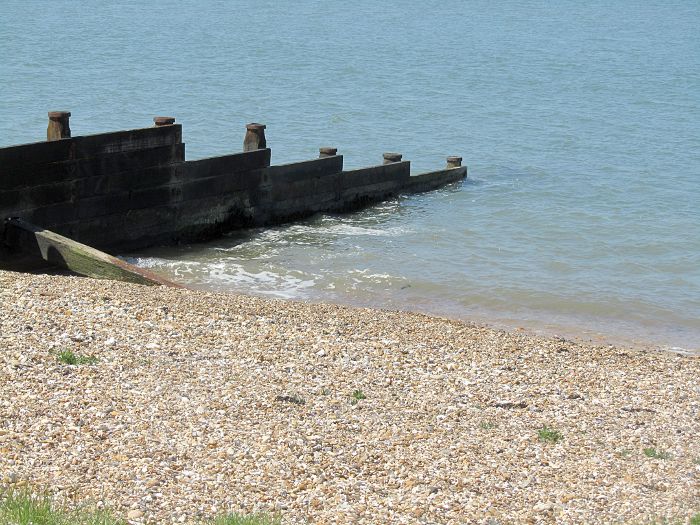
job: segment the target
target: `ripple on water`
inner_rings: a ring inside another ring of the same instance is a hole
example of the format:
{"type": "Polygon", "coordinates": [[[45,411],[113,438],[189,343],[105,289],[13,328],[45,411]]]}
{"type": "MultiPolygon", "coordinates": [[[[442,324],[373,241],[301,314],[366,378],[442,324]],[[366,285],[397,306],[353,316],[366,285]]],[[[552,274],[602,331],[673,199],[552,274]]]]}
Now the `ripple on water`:
{"type": "Polygon", "coordinates": [[[497,2],[445,0],[433,9],[418,1],[401,2],[400,24],[394,10],[372,0],[314,2],[301,0],[290,10],[265,1],[248,10],[233,2],[180,3],[175,10],[166,2],[93,2],[87,11],[80,2],[4,1],[0,37],[2,112],[0,140],[7,144],[42,140],[47,109],[70,108],[75,135],[149,125],[153,114],[174,114],[183,125],[189,159],[239,151],[245,122],[266,121],[275,164],[316,157],[320,145],[337,145],[348,168],[377,164],[383,151],[401,151],[416,173],[443,166],[447,155],[461,154],[469,168],[469,181],[437,192],[395,200],[353,215],[321,217],[286,227],[240,232],[208,244],[154,250],[136,255],[136,261],[200,287],[406,308],[534,326],[563,326],[647,338],[680,347],[700,346],[700,53],[696,52],[700,14],[696,0],[637,2],[633,11],[627,2],[520,2],[505,8],[497,2]]]}

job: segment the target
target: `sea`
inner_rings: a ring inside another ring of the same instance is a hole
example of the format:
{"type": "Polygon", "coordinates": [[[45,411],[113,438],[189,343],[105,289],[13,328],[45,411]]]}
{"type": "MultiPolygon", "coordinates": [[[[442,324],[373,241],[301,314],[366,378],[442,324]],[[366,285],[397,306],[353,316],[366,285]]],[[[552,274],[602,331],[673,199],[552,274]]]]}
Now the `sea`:
{"type": "Polygon", "coordinates": [[[175,116],[182,125],[188,160],[241,151],[246,122],[264,122],[274,164],[316,158],[320,146],[336,146],[349,168],[380,164],[383,152],[401,152],[415,174],[442,168],[448,155],[462,156],[470,172],[466,181],[434,192],[400,197],[350,214],[316,216],[294,224],[235,232],[210,243],[155,248],[120,256],[196,288],[315,302],[330,302],[423,312],[498,326],[595,342],[642,345],[687,352],[700,350],[700,2],[696,0],[490,0],[316,1],[70,0],[2,0],[0,12],[0,146],[43,140],[48,110],[70,110],[73,135],[150,126],[154,115],[175,116]]]}

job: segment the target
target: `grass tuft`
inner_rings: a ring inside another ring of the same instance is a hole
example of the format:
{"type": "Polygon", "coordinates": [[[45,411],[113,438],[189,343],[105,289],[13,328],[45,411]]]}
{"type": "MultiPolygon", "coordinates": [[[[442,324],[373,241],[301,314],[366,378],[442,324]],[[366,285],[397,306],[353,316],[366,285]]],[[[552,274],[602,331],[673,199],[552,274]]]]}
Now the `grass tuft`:
{"type": "Polygon", "coordinates": [[[58,508],[53,505],[49,496],[41,493],[35,494],[28,490],[8,490],[0,492],[0,523],[11,525],[127,525],[125,521],[114,518],[109,512],[105,511],[86,509],[69,510],[58,508]]]}
{"type": "Polygon", "coordinates": [[[482,421],[479,425],[479,427],[483,430],[490,430],[495,428],[496,426],[494,423],[485,421],[482,421]]]}
{"type": "Polygon", "coordinates": [[[652,447],[644,448],[643,451],[644,455],[649,458],[666,460],[671,458],[671,454],[665,451],[659,450],[652,447]]]}
{"type": "Polygon", "coordinates": [[[556,430],[549,428],[545,425],[540,429],[538,431],[538,436],[541,441],[556,443],[563,439],[563,434],[556,430]]]}
{"type": "Polygon", "coordinates": [[[656,519],[644,525],[681,525],[685,524],[690,525],[700,525],[700,513],[691,516],[687,522],[685,519],[677,518],[666,518],[656,519]]]}
{"type": "MultiPolygon", "coordinates": [[[[0,489],[0,524],[5,525],[128,525],[127,521],[113,517],[108,511],[83,508],[71,510],[54,505],[49,495],[45,493],[35,493],[28,489],[18,490],[9,489],[5,490],[0,489]]],[[[229,514],[214,519],[205,523],[212,525],[281,525],[282,521],[280,515],[258,514],[229,514]]]]}
{"type": "Polygon", "coordinates": [[[354,404],[353,405],[358,403],[358,401],[366,399],[366,395],[361,391],[363,390],[355,390],[354,392],[353,390],[351,404],[354,404]]]}
{"type": "Polygon", "coordinates": [[[89,356],[77,354],[72,351],[68,349],[64,349],[58,354],[58,358],[59,362],[68,365],[92,365],[97,363],[98,359],[94,356],[89,356]]]}

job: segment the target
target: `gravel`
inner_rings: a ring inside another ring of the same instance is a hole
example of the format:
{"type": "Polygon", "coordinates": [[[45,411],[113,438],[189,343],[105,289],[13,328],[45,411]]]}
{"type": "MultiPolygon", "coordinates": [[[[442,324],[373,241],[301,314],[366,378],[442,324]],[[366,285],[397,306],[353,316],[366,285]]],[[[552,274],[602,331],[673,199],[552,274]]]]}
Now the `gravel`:
{"type": "Polygon", "coordinates": [[[540,337],[417,314],[303,303],[66,277],[0,273],[0,483],[49,489],[60,502],[105,506],[134,523],[191,523],[227,512],[280,512],[285,523],[646,523],[664,518],[686,520],[700,510],[700,361],[697,357],[540,337]],[[67,365],[57,357],[64,350],[98,359],[94,364],[67,365]],[[544,426],[561,436],[542,440],[544,426]]]}

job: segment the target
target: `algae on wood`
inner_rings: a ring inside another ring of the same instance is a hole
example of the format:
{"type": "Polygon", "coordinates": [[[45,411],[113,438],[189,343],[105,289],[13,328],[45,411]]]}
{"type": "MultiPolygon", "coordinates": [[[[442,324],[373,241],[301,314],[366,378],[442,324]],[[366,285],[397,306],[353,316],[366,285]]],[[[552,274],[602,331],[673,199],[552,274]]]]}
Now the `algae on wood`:
{"type": "Polygon", "coordinates": [[[39,227],[18,218],[11,218],[6,221],[6,240],[13,248],[17,248],[26,253],[40,257],[51,264],[59,266],[81,275],[95,278],[116,280],[146,285],[164,285],[174,287],[181,287],[151,272],[138,267],[86,245],[82,244],[56,233],[39,227]]]}

